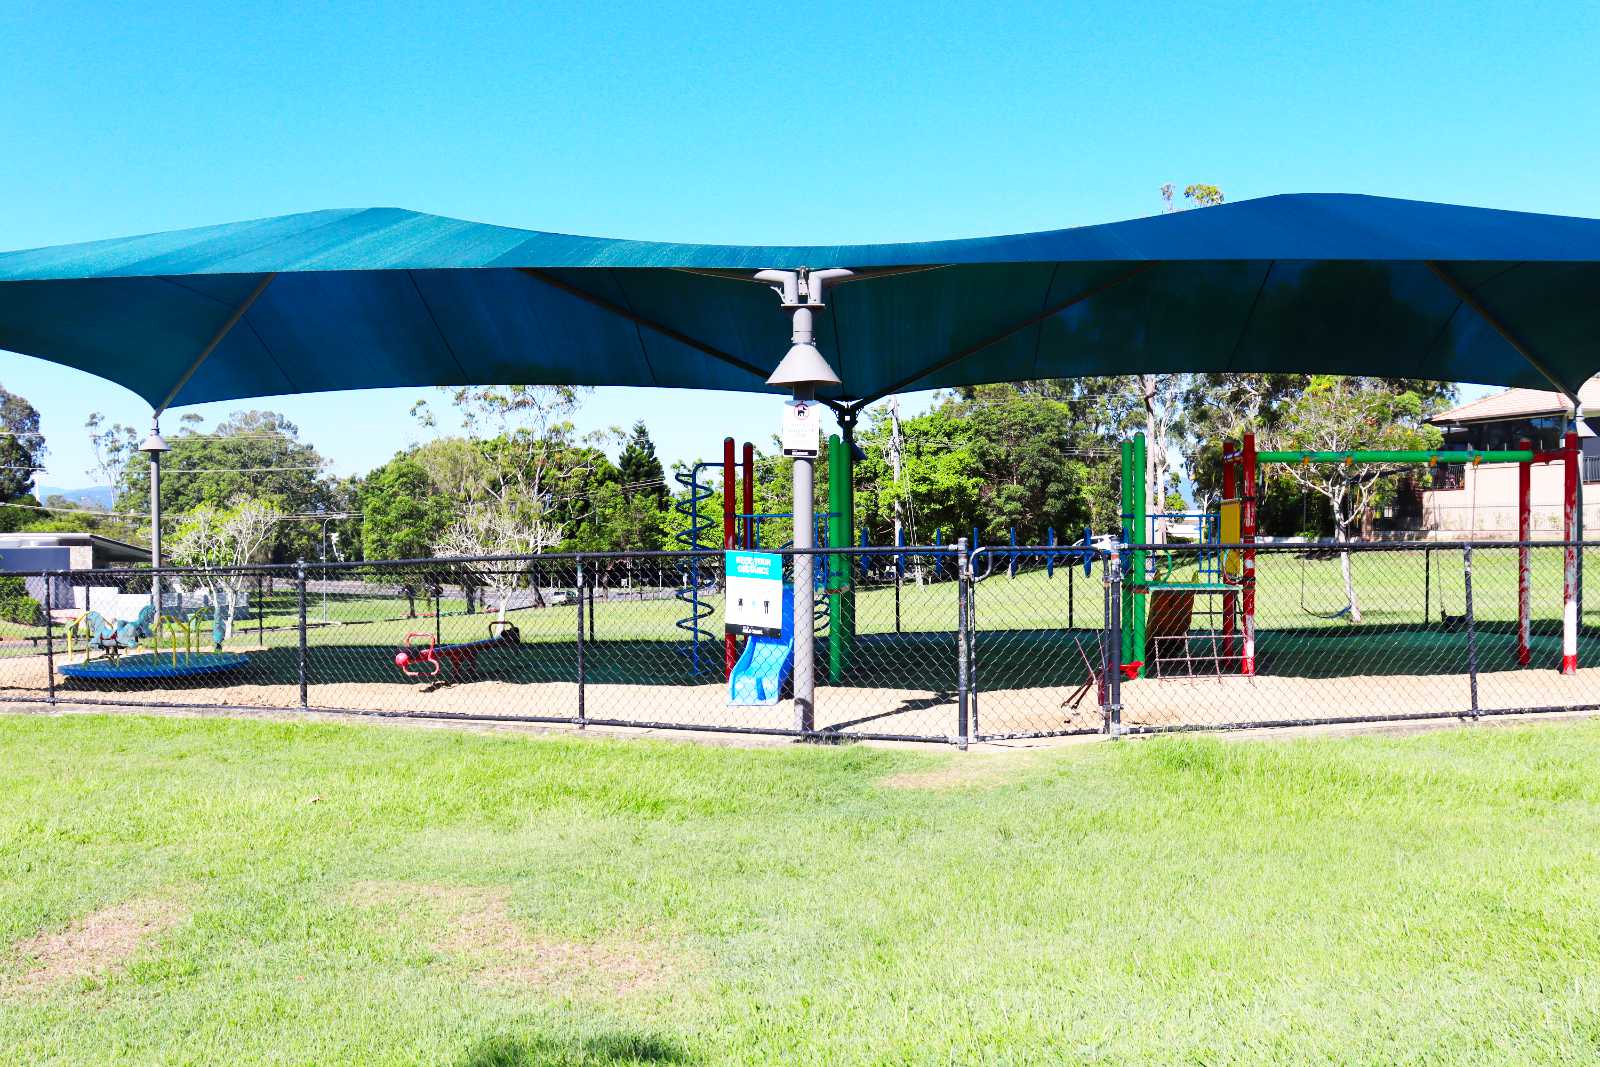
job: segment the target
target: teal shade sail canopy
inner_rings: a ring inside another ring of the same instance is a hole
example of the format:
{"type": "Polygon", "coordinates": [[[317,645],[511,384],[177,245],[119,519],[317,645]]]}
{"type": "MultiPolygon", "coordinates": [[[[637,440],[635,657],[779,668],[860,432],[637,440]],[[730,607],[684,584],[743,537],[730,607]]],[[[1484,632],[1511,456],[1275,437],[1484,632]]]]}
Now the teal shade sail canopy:
{"type": "Polygon", "coordinates": [[[582,384],[759,391],[790,345],[790,323],[773,291],[751,277],[760,268],[849,268],[855,276],[833,286],[817,319],[817,345],[843,382],[821,391],[832,402],[875,399],[891,392],[1027,379],[1176,371],[1337,373],[1413,377],[1574,391],[1600,368],[1600,221],[1342,194],[1276,196],[1169,215],[1031,234],[926,243],[797,247],[692,245],[603,239],[521,230],[385,208],[322,211],[197,229],[0,254],[0,348],[51,360],[120,383],[157,407],[327,390],[465,384],[582,384]]]}

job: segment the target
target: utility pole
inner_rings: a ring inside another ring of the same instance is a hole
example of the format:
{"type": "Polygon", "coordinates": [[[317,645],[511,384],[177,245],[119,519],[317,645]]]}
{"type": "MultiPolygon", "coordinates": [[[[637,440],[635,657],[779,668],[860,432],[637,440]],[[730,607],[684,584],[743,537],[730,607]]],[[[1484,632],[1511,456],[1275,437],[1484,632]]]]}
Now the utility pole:
{"type": "Polygon", "coordinates": [[[894,538],[892,543],[897,546],[901,544],[904,527],[903,514],[903,502],[901,490],[902,462],[902,441],[898,397],[892,395],[887,402],[890,419],[889,454],[893,480],[896,492],[893,511],[894,538]]]}
{"type": "MultiPolygon", "coordinates": [[[[894,532],[892,542],[897,547],[905,543],[908,537],[913,544],[916,540],[914,514],[910,508],[902,487],[904,441],[900,418],[898,396],[891,396],[888,401],[890,424],[889,451],[895,495],[893,510],[893,520],[894,532]]],[[[903,576],[904,556],[899,554],[895,558],[896,594],[898,606],[899,586],[903,576]]],[[[922,563],[918,562],[913,567],[914,582],[920,587],[923,583],[922,563]]]]}

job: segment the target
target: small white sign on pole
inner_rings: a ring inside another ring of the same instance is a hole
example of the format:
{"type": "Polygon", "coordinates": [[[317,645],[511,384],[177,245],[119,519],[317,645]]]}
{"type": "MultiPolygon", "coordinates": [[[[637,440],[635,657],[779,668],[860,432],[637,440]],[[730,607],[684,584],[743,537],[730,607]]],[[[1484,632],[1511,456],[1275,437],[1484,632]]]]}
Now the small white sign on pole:
{"type": "Polygon", "coordinates": [[[781,439],[783,456],[814,458],[819,455],[821,404],[815,401],[793,400],[785,403],[781,439]]]}

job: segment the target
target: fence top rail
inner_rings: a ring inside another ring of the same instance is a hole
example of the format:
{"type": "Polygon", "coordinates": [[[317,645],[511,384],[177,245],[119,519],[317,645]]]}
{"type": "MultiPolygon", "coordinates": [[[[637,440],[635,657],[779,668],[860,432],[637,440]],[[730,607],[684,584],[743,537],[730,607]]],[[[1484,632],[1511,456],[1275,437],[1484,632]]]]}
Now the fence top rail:
{"type": "Polygon", "coordinates": [[[1582,549],[1600,548],[1600,541],[1556,540],[1498,540],[1483,540],[1317,541],[1303,541],[1171,543],[1126,544],[1118,546],[1122,552],[1170,552],[1186,554],[1213,554],[1220,551],[1253,551],[1257,553],[1330,552],[1421,551],[1474,549],[1507,550],[1526,548],[1557,548],[1572,547],[1582,549]]]}
{"type": "MultiPolygon", "coordinates": [[[[158,571],[149,567],[40,570],[5,572],[19,577],[116,578],[185,577],[270,576],[294,579],[302,569],[315,581],[331,573],[369,574],[375,571],[446,573],[485,565],[508,564],[526,568],[545,564],[602,564],[608,562],[657,562],[663,564],[696,561],[720,562],[726,552],[746,550],[716,548],[661,550],[572,552],[464,557],[425,557],[391,560],[307,561],[303,563],[264,563],[225,567],[195,567],[163,566],[158,571]]],[[[955,558],[961,550],[955,545],[857,546],[749,550],[790,557],[801,555],[815,556],[955,558]]]]}
{"type": "MultiPolygon", "coordinates": [[[[519,555],[255,564],[233,567],[100,568],[87,570],[49,569],[8,571],[3,573],[22,578],[55,578],[87,584],[118,580],[147,580],[154,576],[198,579],[231,577],[296,579],[302,568],[311,580],[337,580],[334,575],[402,581],[406,574],[431,572],[443,576],[475,567],[502,564],[522,567],[633,562],[662,564],[719,562],[727,550],[717,549],[550,553],[519,555]]],[[[1494,552],[1525,548],[1553,548],[1600,549],[1600,540],[1498,540],[1317,541],[1128,543],[1116,546],[1114,551],[1197,555],[1249,550],[1259,554],[1309,552],[1418,552],[1471,549],[1494,552]]],[[[958,559],[961,550],[958,545],[909,545],[905,546],[858,546],[760,550],[787,557],[803,554],[821,557],[958,559]]],[[[1072,558],[1091,551],[1103,559],[1114,550],[1079,546],[1001,544],[970,547],[968,556],[1072,558]]]]}

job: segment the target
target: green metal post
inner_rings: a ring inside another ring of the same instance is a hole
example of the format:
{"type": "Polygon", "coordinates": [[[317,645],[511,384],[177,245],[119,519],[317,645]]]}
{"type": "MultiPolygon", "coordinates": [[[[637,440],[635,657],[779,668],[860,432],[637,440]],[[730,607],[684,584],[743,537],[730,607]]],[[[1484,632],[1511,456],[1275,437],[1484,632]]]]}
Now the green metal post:
{"type": "MultiPolygon", "coordinates": [[[[1124,589],[1128,598],[1126,615],[1131,616],[1132,647],[1124,658],[1125,663],[1145,660],[1147,612],[1147,553],[1141,550],[1131,553],[1131,573],[1124,576],[1124,589]]],[[[1150,540],[1148,508],[1147,459],[1147,442],[1143,432],[1135,434],[1133,445],[1133,471],[1136,490],[1132,495],[1134,518],[1133,526],[1135,543],[1144,544],[1150,540]]],[[[1142,666],[1137,673],[1142,677],[1146,671],[1142,666]]]]}

